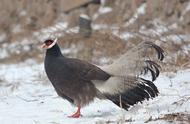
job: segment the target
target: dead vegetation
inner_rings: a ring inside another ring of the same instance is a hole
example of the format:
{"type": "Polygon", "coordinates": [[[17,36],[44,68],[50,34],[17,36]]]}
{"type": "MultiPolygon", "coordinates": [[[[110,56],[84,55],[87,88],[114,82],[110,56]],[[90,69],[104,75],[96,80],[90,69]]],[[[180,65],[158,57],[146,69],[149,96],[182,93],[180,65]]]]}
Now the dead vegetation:
{"type": "MultiPolygon", "coordinates": [[[[151,41],[161,46],[165,51],[166,57],[163,70],[166,71],[175,71],[179,69],[185,69],[190,67],[190,63],[189,60],[190,56],[188,47],[189,43],[188,39],[180,35],[185,35],[189,34],[190,26],[190,16],[189,16],[190,10],[186,7],[190,4],[188,0],[176,0],[168,1],[160,0],[156,1],[146,0],[125,0],[127,1],[119,0],[116,1],[112,0],[106,0],[102,5],[90,3],[86,4],[86,0],[84,0],[85,5],[79,2],[79,5],[76,4],[71,6],[72,9],[66,11],[63,9],[65,5],[63,0],[52,1],[46,0],[37,1],[33,0],[21,0],[17,1],[1,0],[0,9],[0,17],[1,15],[0,24],[1,28],[0,33],[6,36],[0,44],[19,42],[26,38],[31,43],[25,44],[30,47],[30,51],[23,51],[22,46],[16,51],[20,50],[19,53],[13,51],[7,46],[7,50],[10,55],[8,58],[1,59],[0,62],[9,63],[23,61],[29,58],[34,58],[39,61],[42,61],[43,53],[38,47],[40,39],[36,39],[33,33],[45,27],[52,26],[58,22],[65,21],[69,23],[68,29],[64,29],[59,32],[64,35],[60,37],[60,43],[64,49],[71,49],[69,53],[64,53],[70,56],[80,58],[98,64],[103,64],[100,62],[102,58],[108,58],[105,63],[109,63],[112,59],[117,57],[142,41],[151,41]],[[78,18],[81,13],[88,14],[92,19],[93,25],[97,25],[103,24],[108,27],[97,30],[93,31],[92,36],[88,38],[81,37],[80,34],[65,32],[69,29],[78,25],[78,18]],[[146,4],[145,12],[138,15],[137,11],[143,4],[146,4]],[[104,7],[112,8],[112,11],[104,13],[100,13],[99,10],[104,7]],[[130,33],[132,36],[126,39],[119,38],[119,36],[125,33],[130,33]],[[132,24],[126,25],[132,18],[133,20],[136,13],[138,16],[132,24]],[[118,32],[117,35],[113,35],[114,31],[118,32]],[[115,30],[110,27],[119,27],[115,30]],[[175,35],[175,39],[171,37],[175,35]],[[178,39],[178,41],[174,40],[178,39]]],[[[52,33],[53,36],[55,33],[52,33]]]]}
{"type": "Polygon", "coordinates": [[[155,119],[152,118],[152,117],[148,119],[145,123],[149,123],[147,122],[162,120],[167,121],[171,123],[177,123],[175,122],[182,123],[189,123],[190,121],[190,114],[184,113],[170,113],[172,114],[168,114],[162,115],[162,116],[155,119]]]}

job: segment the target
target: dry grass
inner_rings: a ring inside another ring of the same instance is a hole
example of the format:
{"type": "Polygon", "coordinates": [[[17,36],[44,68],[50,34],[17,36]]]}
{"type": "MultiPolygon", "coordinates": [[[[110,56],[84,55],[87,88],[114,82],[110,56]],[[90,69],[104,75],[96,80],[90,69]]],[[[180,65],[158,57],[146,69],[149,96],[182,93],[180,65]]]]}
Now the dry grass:
{"type": "MultiPolygon", "coordinates": [[[[183,13],[188,1],[174,0],[171,2],[170,9],[164,9],[164,7],[168,5],[167,1],[160,0],[157,2],[152,2],[149,0],[147,0],[147,13],[144,15],[140,15],[135,22],[127,27],[123,26],[133,15],[138,7],[145,1],[139,0],[139,2],[130,0],[128,1],[119,0],[117,1],[111,0],[106,2],[105,6],[113,7],[113,11],[104,14],[100,14],[93,22],[95,24],[100,24],[113,25],[119,27],[120,33],[127,32],[131,32],[134,36],[125,41],[114,35],[110,29],[106,29],[99,31],[95,31],[90,38],[84,38],[77,34],[62,32],[64,34],[64,37],[60,37],[62,47],[66,49],[66,48],[70,48],[77,49],[77,52],[71,52],[68,56],[79,58],[99,64],[100,58],[109,58],[113,59],[117,57],[122,53],[135,46],[142,41],[146,40],[151,41],[156,43],[164,49],[166,57],[163,69],[165,71],[176,71],[179,69],[183,69],[190,68],[190,56],[189,51],[187,52],[184,51],[184,46],[189,44],[186,40],[179,43],[170,39],[166,39],[166,41],[162,41],[161,37],[165,37],[170,35],[187,34],[189,27],[188,19],[184,22],[179,20],[184,16],[184,19],[186,14],[182,15],[181,13],[183,13]],[[173,29],[156,36],[147,35],[139,32],[140,28],[144,26],[148,29],[155,29],[154,20],[157,17],[163,21],[165,25],[159,24],[168,28],[174,23],[178,24],[178,28],[173,30],[173,29]]],[[[72,19],[68,22],[74,26],[77,25],[78,16],[81,12],[88,13],[92,16],[97,12],[98,6],[90,5],[86,7],[75,9],[77,10],[72,11],[63,17],[61,0],[54,1],[44,0],[39,1],[31,0],[21,0],[17,1],[5,0],[1,0],[0,9],[0,16],[4,18],[0,18],[0,27],[1,25],[0,33],[2,32],[7,34],[7,38],[5,41],[13,42],[23,40],[21,39],[31,37],[31,33],[40,29],[51,25],[57,21],[62,19],[67,20],[71,18],[72,19]]],[[[0,62],[8,63],[23,61],[29,58],[35,58],[39,61],[42,61],[42,59],[44,52],[34,47],[37,47],[35,37],[32,41],[34,46],[31,52],[21,52],[21,54],[17,54],[13,53],[10,57],[2,60],[0,62]]]]}
{"type": "Polygon", "coordinates": [[[86,38],[82,37],[80,34],[72,33],[70,33],[60,38],[60,45],[64,48],[69,48],[74,44],[78,47],[79,51],[78,51],[76,56],[75,57],[89,61],[93,62],[97,64],[100,64],[99,61],[102,57],[107,58],[111,58],[115,56],[115,57],[117,56],[126,50],[126,44],[123,40],[118,37],[114,35],[110,32],[104,32],[96,31],[90,36],[92,37],[86,38]],[[79,47],[82,46],[82,48],[79,47]]]}
{"type": "Polygon", "coordinates": [[[149,118],[150,119],[145,122],[146,123],[154,121],[161,120],[167,121],[171,123],[177,123],[175,122],[184,123],[189,123],[190,121],[190,114],[184,113],[170,113],[172,114],[167,114],[163,115],[160,117],[155,119],[149,118]]]}

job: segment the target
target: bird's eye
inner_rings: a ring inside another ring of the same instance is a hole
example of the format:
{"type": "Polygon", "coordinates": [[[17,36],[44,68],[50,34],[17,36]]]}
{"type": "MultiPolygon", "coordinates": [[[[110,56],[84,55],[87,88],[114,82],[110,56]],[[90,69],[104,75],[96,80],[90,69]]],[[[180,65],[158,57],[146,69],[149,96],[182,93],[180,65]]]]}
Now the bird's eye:
{"type": "Polygon", "coordinates": [[[48,46],[52,44],[53,42],[54,41],[49,39],[45,41],[45,44],[48,46]]]}

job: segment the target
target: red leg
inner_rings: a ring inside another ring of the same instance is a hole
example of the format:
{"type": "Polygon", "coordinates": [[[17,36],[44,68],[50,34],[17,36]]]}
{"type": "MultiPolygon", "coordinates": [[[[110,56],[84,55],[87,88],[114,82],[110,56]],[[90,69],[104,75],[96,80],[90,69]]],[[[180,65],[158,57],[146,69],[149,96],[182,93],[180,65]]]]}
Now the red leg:
{"type": "Polygon", "coordinates": [[[74,118],[79,118],[81,116],[80,109],[81,108],[79,104],[77,107],[77,109],[76,113],[75,113],[72,115],[67,117],[74,118]]]}

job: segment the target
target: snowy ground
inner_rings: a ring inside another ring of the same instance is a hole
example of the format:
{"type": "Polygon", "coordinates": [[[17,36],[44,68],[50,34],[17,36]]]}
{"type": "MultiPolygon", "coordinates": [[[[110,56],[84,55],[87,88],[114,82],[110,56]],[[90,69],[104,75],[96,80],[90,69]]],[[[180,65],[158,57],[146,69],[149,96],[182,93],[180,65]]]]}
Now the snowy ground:
{"type": "Polygon", "coordinates": [[[88,106],[82,109],[83,118],[75,119],[67,118],[67,116],[74,112],[76,108],[70,105],[67,101],[62,99],[58,97],[53,88],[50,84],[45,75],[43,67],[43,64],[39,64],[33,61],[29,61],[22,63],[18,64],[4,65],[0,65],[0,120],[1,124],[69,124],[67,123],[76,124],[91,124],[96,123],[98,124],[123,122],[128,123],[137,124],[146,122],[151,123],[170,123],[165,120],[153,120],[155,119],[169,113],[177,113],[177,112],[190,114],[190,70],[179,71],[176,73],[164,73],[157,79],[155,83],[160,91],[160,95],[156,98],[152,100],[146,101],[142,104],[138,104],[133,107],[127,112],[119,108],[109,101],[96,100],[88,106]]]}

